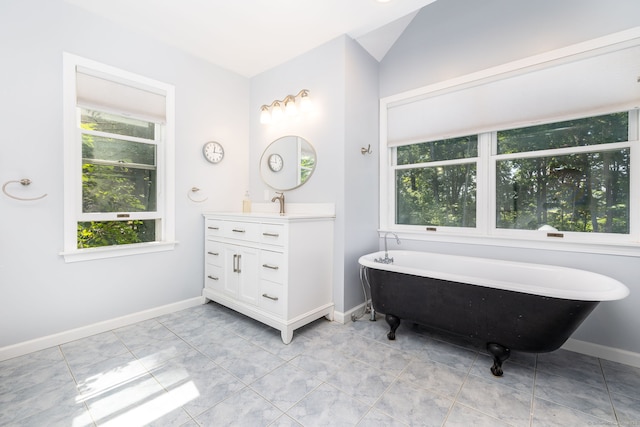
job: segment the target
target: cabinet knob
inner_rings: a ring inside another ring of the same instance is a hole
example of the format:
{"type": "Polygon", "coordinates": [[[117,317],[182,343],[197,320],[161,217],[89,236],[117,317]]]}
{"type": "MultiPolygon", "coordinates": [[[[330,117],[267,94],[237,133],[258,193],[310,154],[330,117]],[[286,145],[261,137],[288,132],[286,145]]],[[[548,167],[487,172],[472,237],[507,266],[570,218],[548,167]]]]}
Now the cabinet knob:
{"type": "Polygon", "coordinates": [[[208,225],[208,229],[215,230],[219,230],[219,227],[209,226],[208,225]]]}
{"type": "Polygon", "coordinates": [[[243,229],[232,229],[233,232],[240,233],[245,233],[245,230],[243,229]]]}
{"type": "Polygon", "coordinates": [[[210,254],[209,255],[217,256],[220,254],[216,252],[212,252],[210,251],[206,253],[210,254]]]}
{"type": "Polygon", "coordinates": [[[261,265],[265,268],[276,270],[280,269],[279,268],[278,266],[275,266],[267,264],[265,264],[261,265]]]}
{"type": "Polygon", "coordinates": [[[271,233],[265,232],[264,231],[263,236],[272,237],[279,237],[279,234],[277,233],[271,233]]]}
{"type": "Polygon", "coordinates": [[[215,276],[208,275],[207,277],[210,279],[218,281],[216,280],[220,280],[219,279],[218,277],[213,277],[215,276]]]}
{"type": "Polygon", "coordinates": [[[276,297],[269,295],[265,293],[266,294],[262,294],[263,297],[274,301],[278,301],[278,297],[276,297]]]}

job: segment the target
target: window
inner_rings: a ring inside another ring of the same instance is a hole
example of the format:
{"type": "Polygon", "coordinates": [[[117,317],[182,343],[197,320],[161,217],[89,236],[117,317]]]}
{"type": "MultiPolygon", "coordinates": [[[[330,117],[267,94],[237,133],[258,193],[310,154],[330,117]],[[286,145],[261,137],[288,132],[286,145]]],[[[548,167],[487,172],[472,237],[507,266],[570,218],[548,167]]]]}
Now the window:
{"type": "Polygon", "coordinates": [[[622,254],[640,256],[640,87],[637,82],[637,68],[640,64],[640,45],[637,31],[632,34],[620,33],[543,54],[386,98],[381,100],[380,199],[380,229],[401,233],[409,239],[622,254]]]}
{"type": "Polygon", "coordinates": [[[174,243],[173,218],[173,90],[171,86],[65,53],[65,260],[70,261],[116,256],[171,249],[174,243]]]}
{"type": "MultiPolygon", "coordinates": [[[[509,230],[550,230],[563,232],[630,234],[630,201],[631,150],[638,144],[632,142],[630,122],[637,123],[638,110],[628,111],[449,139],[398,146],[391,149],[395,199],[395,224],[427,227],[433,231],[438,227],[477,228],[478,165],[489,164],[489,182],[494,183],[495,191],[491,192],[485,187],[486,194],[495,194],[495,216],[484,232],[491,233],[491,228],[509,230]]],[[[640,169],[635,173],[640,176],[640,169]]]]}

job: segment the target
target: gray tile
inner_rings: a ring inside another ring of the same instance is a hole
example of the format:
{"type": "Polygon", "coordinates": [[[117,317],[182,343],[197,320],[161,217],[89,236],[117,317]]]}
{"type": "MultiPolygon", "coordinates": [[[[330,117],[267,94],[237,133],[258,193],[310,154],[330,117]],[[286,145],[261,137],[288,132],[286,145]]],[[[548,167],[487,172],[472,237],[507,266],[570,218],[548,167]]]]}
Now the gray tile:
{"type": "Polygon", "coordinates": [[[600,419],[570,408],[541,399],[536,398],[534,403],[532,427],[555,427],[578,426],[615,426],[616,424],[610,421],[600,419]]]}
{"type": "Polygon", "coordinates": [[[269,427],[303,427],[302,425],[297,422],[287,415],[285,413],[273,422],[274,423],[269,424],[269,427]]]}
{"type": "Polygon", "coordinates": [[[89,365],[84,365],[75,369],[73,373],[77,383],[78,391],[84,396],[94,396],[112,388],[125,386],[130,382],[143,375],[147,374],[145,367],[132,355],[128,353],[89,365]]]}
{"type": "Polygon", "coordinates": [[[462,404],[504,421],[515,426],[528,426],[530,419],[530,412],[532,401],[532,392],[524,392],[508,387],[496,382],[470,375],[465,382],[459,395],[457,401],[462,404]]]}
{"type": "Polygon", "coordinates": [[[252,344],[247,348],[240,350],[235,349],[229,355],[216,362],[246,384],[250,384],[285,363],[284,360],[252,344]]]}
{"type": "Polygon", "coordinates": [[[55,377],[45,382],[33,385],[14,392],[10,392],[0,395],[0,425],[5,425],[37,414],[57,407],[73,405],[78,402],[78,393],[74,382],[62,377],[55,377]]]}
{"type": "Polygon", "coordinates": [[[60,362],[64,362],[64,358],[58,346],[42,350],[6,360],[0,362],[0,380],[4,381],[8,377],[19,377],[25,375],[30,375],[32,372],[47,368],[51,365],[60,362]]]}
{"type": "Polygon", "coordinates": [[[187,357],[173,359],[152,371],[153,375],[166,391],[174,402],[178,402],[191,416],[195,416],[205,411],[244,388],[244,384],[232,375],[201,354],[193,354],[187,357]]]}
{"type": "Polygon", "coordinates": [[[401,373],[413,358],[411,355],[375,341],[369,341],[367,346],[354,355],[353,357],[379,370],[396,376],[401,373]]]}
{"type": "Polygon", "coordinates": [[[302,370],[291,365],[283,365],[251,384],[251,388],[281,410],[286,411],[320,385],[321,381],[302,370]]]}
{"type": "Polygon", "coordinates": [[[535,397],[556,403],[607,421],[615,421],[610,399],[606,388],[598,388],[587,385],[583,382],[562,377],[542,372],[537,372],[536,376],[535,397]]]}
{"type": "Polygon", "coordinates": [[[396,376],[395,374],[382,371],[355,359],[347,360],[347,362],[344,367],[337,369],[327,378],[326,382],[349,395],[369,405],[373,405],[395,380],[396,376]]]}
{"type": "Polygon", "coordinates": [[[51,408],[47,409],[25,418],[11,423],[12,426],[19,426],[30,427],[37,426],[58,427],[67,427],[71,425],[75,427],[83,427],[94,426],[94,423],[84,403],[66,402],[51,408]]]}
{"type": "Polygon", "coordinates": [[[609,361],[605,360],[601,360],[602,365],[607,385],[611,392],[625,395],[632,398],[639,398],[640,394],[640,368],[609,361]]]}
{"type": "Polygon", "coordinates": [[[418,387],[407,381],[401,380],[397,380],[383,395],[373,407],[378,410],[397,420],[405,423],[411,426],[415,425],[428,426],[441,426],[449,410],[453,404],[453,400],[424,389],[418,387]]]}
{"type": "Polygon", "coordinates": [[[231,396],[222,402],[219,403],[209,410],[196,417],[196,421],[200,424],[206,426],[221,426],[225,425],[246,426],[266,426],[270,424],[281,416],[283,413],[248,387],[231,396]]]}
{"type": "Polygon", "coordinates": [[[68,363],[72,370],[76,369],[115,357],[129,352],[127,348],[113,332],[106,332],[61,345],[62,351],[68,363]]]}
{"type": "Polygon", "coordinates": [[[188,421],[188,416],[180,407],[181,403],[168,394],[151,375],[146,374],[131,379],[125,382],[116,384],[99,392],[84,395],[85,401],[93,418],[98,425],[144,425],[158,421],[165,417],[172,419],[178,418],[184,422],[188,421]]]}
{"type": "Polygon", "coordinates": [[[599,360],[594,357],[562,349],[553,352],[540,354],[538,356],[537,370],[564,377],[596,387],[604,387],[604,378],[599,360]]]}
{"type": "Polygon", "coordinates": [[[389,416],[375,409],[371,409],[361,421],[357,425],[357,427],[405,427],[409,425],[389,416]]]}
{"type": "Polygon", "coordinates": [[[327,380],[335,371],[341,369],[347,365],[349,358],[332,350],[331,348],[317,348],[315,350],[301,354],[289,362],[294,366],[299,367],[315,377],[323,381],[327,380]]]}
{"type": "Polygon", "coordinates": [[[456,403],[452,409],[445,422],[443,427],[466,427],[470,426],[479,427],[510,427],[511,425],[496,418],[490,416],[479,411],[458,403],[456,403]]]}
{"type": "Polygon", "coordinates": [[[421,388],[427,389],[437,393],[454,399],[460,390],[467,375],[465,372],[458,370],[431,360],[424,361],[420,360],[413,360],[400,376],[400,379],[408,381],[421,388]]]}
{"type": "Polygon", "coordinates": [[[416,357],[422,360],[432,360],[462,371],[468,372],[475,360],[478,352],[452,344],[438,340],[428,339],[427,344],[419,351],[414,353],[416,357]]]}
{"type": "Polygon", "coordinates": [[[321,426],[355,426],[359,421],[368,412],[368,406],[352,398],[329,385],[323,384],[290,409],[287,414],[295,420],[306,427],[321,426]]]}
{"type": "Polygon", "coordinates": [[[640,392],[638,392],[635,399],[627,396],[613,393],[611,394],[612,404],[613,404],[616,416],[621,426],[640,426],[640,392]]]}

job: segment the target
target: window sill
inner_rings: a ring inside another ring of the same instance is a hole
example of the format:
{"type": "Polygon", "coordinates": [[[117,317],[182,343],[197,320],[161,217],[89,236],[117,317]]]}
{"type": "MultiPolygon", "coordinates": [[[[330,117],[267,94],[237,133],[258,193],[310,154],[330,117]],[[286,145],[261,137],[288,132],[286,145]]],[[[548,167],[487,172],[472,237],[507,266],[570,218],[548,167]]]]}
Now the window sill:
{"type": "Polygon", "coordinates": [[[142,254],[174,250],[177,241],[167,241],[165,242],[156,242],[125,245],[104,247],[81,249],[69,251],[65,251],[60,253],[64,258],[66,263],[85,261],[142,254]]]}
{"type": "Polygon", "coordinates": [[[524,239],[516,237],[458,234],[442,232],[421,232],[410,230],[393,228],[378,229],[381,236],[386,232],[396,233],[400,239],[429,242],[462,244],[484,246],[491,246],[565,252],[583,253],[635,257],[640,257],[640,244],[636,243],[608,242],[590,243],[570,241],[524,239]]]}

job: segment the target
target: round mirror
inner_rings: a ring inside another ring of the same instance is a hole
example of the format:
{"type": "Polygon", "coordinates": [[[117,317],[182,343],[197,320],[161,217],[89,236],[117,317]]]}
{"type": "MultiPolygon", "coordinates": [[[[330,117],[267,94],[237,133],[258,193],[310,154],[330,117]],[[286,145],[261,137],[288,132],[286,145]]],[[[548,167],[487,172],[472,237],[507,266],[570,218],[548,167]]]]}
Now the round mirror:
{"type": "Polygon", "coordinates": [[[310,177],[315,169],[316,161],[316,153],[312,145],[304,138],[297,136],[285,136],[274,141],[265,149],[260,160],[260,171],[261,177],[264,183],[276,190],[284,191],[294,189],[305,183],[310,177]]]}

